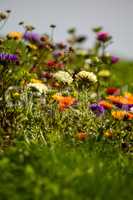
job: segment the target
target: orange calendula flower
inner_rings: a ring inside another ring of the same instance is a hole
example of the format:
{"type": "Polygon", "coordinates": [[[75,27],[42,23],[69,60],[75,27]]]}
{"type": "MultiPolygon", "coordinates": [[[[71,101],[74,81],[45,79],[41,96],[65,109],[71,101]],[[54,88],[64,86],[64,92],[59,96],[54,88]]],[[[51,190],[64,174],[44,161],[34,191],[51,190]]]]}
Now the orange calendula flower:
{"type": "Polygon", "coordinates": [[[128,112],[128,119],[132,120],[133,118],[133,114],[128,112]]]}
{"type": "Polygon", "coordinates": [[[113,105],[110,103],[104,100],[103,100],[99,102],[99,105],[104,107],[106,109],[110,109],[108,110],[112,109],[113,105]]]}
{"type": "Polygon", "coordinates": [[[133,104],[133,94],[132,94],[128,92],[126,92],[124,96],[128,101],[129,104],[133,104]]]}
{"type": "Polygon", "coordinates": [[[53,99],[57,101],[58,101],[59,105],[59,109],[62,111],[63,111],[67,108],[75,103],[76,103],[76,102],[75,98],[74,98],[70,96],[64,96],[66,97],[59,95],[53,95],[53,99]]]}
{"type": "Polygon", "coordinates": [[[9,39],[13,39],[18,40],[22,39],[22,35],[24,35],[20,32],[9,32],[7,36],[9,39]]]}
{"type": "Polygon", "coordinates": [[[122,120],[126,117],[128,117],[128,113],[125,111],[112,111],[112,115],[115,119],[122,120]]]}
{"type": "Polygon", "coordinates": [[[75,139],[82,141],[85,141],[86,140],[88,136],[87,133],[83,132],[80,132],[75,135],[75,139]]]}
{"type": "Polygon", "coordinates": [[[118,103],[123,104],[129,104],[129,103],[128,99],[122,96],[109,96],[106,98],[114,103],[117,103],[120,104],[118,103]]]}

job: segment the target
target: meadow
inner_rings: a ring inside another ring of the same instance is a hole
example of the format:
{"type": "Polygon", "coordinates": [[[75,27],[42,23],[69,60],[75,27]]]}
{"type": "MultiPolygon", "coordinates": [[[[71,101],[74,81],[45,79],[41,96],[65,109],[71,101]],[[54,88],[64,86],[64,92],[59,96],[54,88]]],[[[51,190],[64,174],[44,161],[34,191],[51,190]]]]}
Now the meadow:
{"type": "MultiPolygon", "coordinates": [[[[79,35],[74,27],[68,30],[68,37],[65,42],[56,43],[54,36],[56,29],[55,25],[50,25],[51,35],[37,33],[33,26],[20,21],[19,26],[24,31],[20,32],[12,31],[0,37],[0,170],[1,174],[0,179],[0,200],[61,200],[90,200],[101,200],[105,199],[128,200],[132,199],[133,177],[133,67],[133,62],[119,58],[115,55],[111,55],[108,51],[108,46],[112,44],[113,38],[109,33],[104,31],[102,27],[96,27],[92,29],[95,39],[95,43],[91,48],[87,49],[81,48],[87,38],[83,35],[79,35]]],[[[0,17],[1,29],[10,16],[10,10],[0,12],[0,17]]]]}

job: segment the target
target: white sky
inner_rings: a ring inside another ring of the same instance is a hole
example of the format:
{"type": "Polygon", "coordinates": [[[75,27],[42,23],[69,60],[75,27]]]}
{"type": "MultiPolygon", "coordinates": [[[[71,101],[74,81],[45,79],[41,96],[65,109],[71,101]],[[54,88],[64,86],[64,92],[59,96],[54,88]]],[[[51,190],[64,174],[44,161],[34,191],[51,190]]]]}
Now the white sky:
{"type": "Polygon", "coordinates": [[[27,23],[33,24],[37,29],[37,31],[44,33],[49,31],[49,24],[56,24],[57,26],[55,37],[56,40],[61,40],[65,39],[66,35],[66,30],[70,27],[77,27],[79,33],[82,33],[89,36],[90,41],[92,37],[91,32],[91,28],[98,25],[102,25],[104,28],[104,30],[108,32],[114,36],[114,41],[115,43],[111,46],[110,50],[118,55],[119,55],[133,59],[133,0],[0,0],[0,9],[11,9],[12,13],[10,19],[7,24],[1,32],[4,33],[10,31],[21,31],[21,29],[18,25],[18,22],[23,21],[27,23]]]}

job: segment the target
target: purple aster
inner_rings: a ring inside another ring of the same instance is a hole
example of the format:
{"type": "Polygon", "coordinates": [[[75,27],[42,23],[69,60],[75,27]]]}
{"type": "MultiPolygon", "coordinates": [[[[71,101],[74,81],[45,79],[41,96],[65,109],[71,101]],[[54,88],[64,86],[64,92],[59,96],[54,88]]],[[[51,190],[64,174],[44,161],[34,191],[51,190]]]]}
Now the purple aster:
{"type": "Polygon", "coordinates": [[[119,58],[115,56],[112,56],[111,59],[111,63],[114,64],[118,62],[119,60],[119,58]]]}
{"type": "Polygon", "coordinates": [[[17,55],[4,53],[0,53],[0,61],[6,61],[13,62],[17,62],[18,60],[18,59],[17,55]]]}
{"type": "Polygon", "coordinates": [[[98,116],[102,116],[100,115],[104,114],[105,110],[104,107],[95,103],[90,105],[89,104],[89,108],[98,116]]]}
{"type": "Polygon", "coordinates": [[[133,104],[124,104],[119,103],[115,104],[115,106],[121,109],[128,111],[133,107],[133,104]]]}
{"type": "Polygon", "coordinates": [[[23,37],[24,37],[25,40],[38,43],[41,43],[41,36],[37,33],[28,31],[26,32],[25,32],[23,37]]]}
{"type": "Polygon", "coordinates": [[[53,52],[53,56],[56,58],[60,57],[61,55],[61,51],[60,50],[56,50],[53,52]]]}
{"type": "Polygon", "coordinates": [[[99,32],[97,35],[97,39],[102,42],[106,42],[108,40],[109,36],[110,35],[106,32],[99,32]]]}

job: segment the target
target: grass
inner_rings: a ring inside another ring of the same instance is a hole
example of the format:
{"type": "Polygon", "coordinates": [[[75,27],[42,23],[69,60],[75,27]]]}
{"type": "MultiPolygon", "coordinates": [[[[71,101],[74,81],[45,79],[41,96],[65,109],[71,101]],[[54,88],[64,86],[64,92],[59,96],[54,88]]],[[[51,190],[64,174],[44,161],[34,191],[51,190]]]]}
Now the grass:
{"type": "Polygon", "coordinates": [[[131,61],[122,61],[118,63],[115,65],[114,65],[112,70],[114,74],[114,75],[117,79],[120,85],[127,85],[127,84],[131,86],[133,86],[133,62],[131,61]]]}
{"type": "Polygon", "coordinates": [[[9,150],[1,157],[0,164],[1,177],[0,186],[0,195],[2,200],[14,199],[15,200],[19,199],[28,200],[30,199],[49,200],[61,199],[66,200],[70,199],[73,200],[77,199],[79,200],[83,199],[87,200],[92,199],[121,199],[132,199],[132,192],[133,184],[132,180],[133,176],[133,163],[131,158],[116,149],[106,142],[101,143],[90,141],[89,142],[66,146],[64,145],[56,145],[51,148],[39,145],[32,145],[28,148],[22,145],[17,148],[13,148],[9,150]]]}

